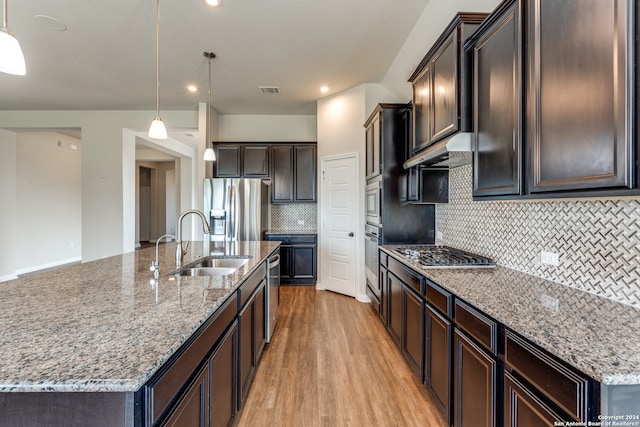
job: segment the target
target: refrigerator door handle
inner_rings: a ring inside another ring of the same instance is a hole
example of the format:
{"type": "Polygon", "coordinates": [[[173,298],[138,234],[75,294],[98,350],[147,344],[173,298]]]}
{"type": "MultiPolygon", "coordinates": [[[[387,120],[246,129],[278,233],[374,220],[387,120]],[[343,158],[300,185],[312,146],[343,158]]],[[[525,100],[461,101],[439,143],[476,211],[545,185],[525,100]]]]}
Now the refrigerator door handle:
{"type": "Polygon", "coordinates": [[[230,224],[229,233],[230,231],[229,240],[234,242],[237,238],[237,229],[236,231],[237,223],[237,201],[236,188],[233,184],[229,188],[230,210],[230,224]]]}

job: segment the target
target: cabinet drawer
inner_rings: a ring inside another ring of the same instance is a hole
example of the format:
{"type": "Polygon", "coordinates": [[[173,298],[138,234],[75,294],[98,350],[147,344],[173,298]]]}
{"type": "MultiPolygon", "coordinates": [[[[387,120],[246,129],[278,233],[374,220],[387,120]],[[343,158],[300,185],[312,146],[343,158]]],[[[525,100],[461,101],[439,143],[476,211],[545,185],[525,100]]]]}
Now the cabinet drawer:
{"type": "Polygon", "coordinates": [[[452,317],[453,313],[453,295],[449,292],[430,282],[431,281],[426,281],[425,293],[427,302],[432,306],[439,310],[443,314],[450,318],[452,317]]]}
{"type": "Polygon", "coordinates": [[[421,287],[422,282],[421,278],[422,277],[410,270],[398,261],[393,258],[389,258],[388,263],[388,267],[389,271],[396,275],[405,284],[410,287],[422,296],[424,294],[421,287]]]}
{"type": "Polygon", "coordinates": [[[494,355],[497,355],[498,349],[498,327],[496,322],[460,300],[455,300],[455,322],[458,327],[462,329],[481,344],[494,355]]]}
{"type": "Polygon", "coordinates": [[[379,264],[382,266],[387,267],[388,265],[388,254],[386,253],[387,252],[381,251],[379,253],[379,264]]]}
{"type": "Polygon", "coordinates": [[[265,278],[266,276],[266,263],[263,262],[240,287],[238,291],[239,294],[238,307],[237,306],[238,311],[244,306],[249,298],[258,287],[265,278]]]}
{"type": "Polygon", "coordinates": [[[590,383],[588,378],[578,374],[553,357],[547,354],[523,338],[507,330],[505,344],[505,363],[561,408],[578,421],[587,421],[588,395],[590,391],[590,383]]]}
{"type": "Polygon", "coordinates": [[[163,414],[174,399],[178,396],[181,389],[215,344],[219,340],[226,329],[233,321],[237,313],[237,297],[235,292],[218,310],[215,318],[189,345],[170,365],[147,389],[152,417],[152,424],[163,414]]]}

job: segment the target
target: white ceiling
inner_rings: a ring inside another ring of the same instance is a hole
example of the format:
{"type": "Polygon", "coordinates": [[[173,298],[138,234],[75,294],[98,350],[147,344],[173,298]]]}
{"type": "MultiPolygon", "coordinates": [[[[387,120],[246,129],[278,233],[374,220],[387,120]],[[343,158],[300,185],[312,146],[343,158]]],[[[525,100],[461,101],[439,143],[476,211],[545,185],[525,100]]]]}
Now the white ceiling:
{"type": "MultiPolygon", "coordinates": [[[[161,110],[196,110],[198,102],[206,102],[208,81],[207,60],[203,55],[203,51],[214,51],[218,57],[213,60],[213,106],[220,114],[316,114],[316,100],[324,96],[318,90],[324,84],[331,88],[329,95],[367,82],[381,82],[429,0],[224,0],[220,8],[208,7],[203,0],[162,0],[160,6],[161,110]],[[261,95],[258,90],[259,85],[280,86],[281,95],[261,95]],[[185,86],[194,82],[202,87],[198,95],[187,93],[185,86]]],[[[23,48],[28,74],[20,77],[0,73],[0,110],[155,110],[155,28],[156,4],[155,0],[62,1],[40,0],[9,0],[9,26],[23,48]],[[48,15],[66,24],[66,31],[53,31],[33,19],[33,15],[48,15]]]]}

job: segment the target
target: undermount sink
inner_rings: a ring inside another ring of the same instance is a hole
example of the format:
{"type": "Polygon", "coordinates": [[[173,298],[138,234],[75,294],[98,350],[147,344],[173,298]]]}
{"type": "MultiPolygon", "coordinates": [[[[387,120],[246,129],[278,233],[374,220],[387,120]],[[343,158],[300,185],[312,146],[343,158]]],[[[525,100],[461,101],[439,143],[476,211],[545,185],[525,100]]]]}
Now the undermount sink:
{"type": "Polygon", "coordinates": [[[193,267],[184,269],[175,274],[178,276],[223,276],[227,275],[232,274],[238,270],[236,268],[226,267],[193,267]]]}
{"type": "Polygon", "coordinates": [[[249,258],[207,258],[193,265],[193,267],[198,268],[226,268],[237,269],[249,262],[249,258]]]}

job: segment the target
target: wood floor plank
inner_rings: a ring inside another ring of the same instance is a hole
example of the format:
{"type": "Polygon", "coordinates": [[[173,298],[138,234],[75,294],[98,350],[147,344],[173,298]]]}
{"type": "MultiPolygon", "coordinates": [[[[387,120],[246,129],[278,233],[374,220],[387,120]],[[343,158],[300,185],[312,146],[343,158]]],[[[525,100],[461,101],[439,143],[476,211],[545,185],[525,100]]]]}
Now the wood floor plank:
{"type": "Polygon", "coordinates": [[[442,427],[446,425],[430,397],[411,370],[379,320],[367,304],[363,304],[352,298],[325,291],[318,291],[312,286],[281,286],[279,318],[272,341],[265,351],[247,398],[245,406],[236,423],[237,426],[331,427],[338,426],[399,426],[442,427]]]}

